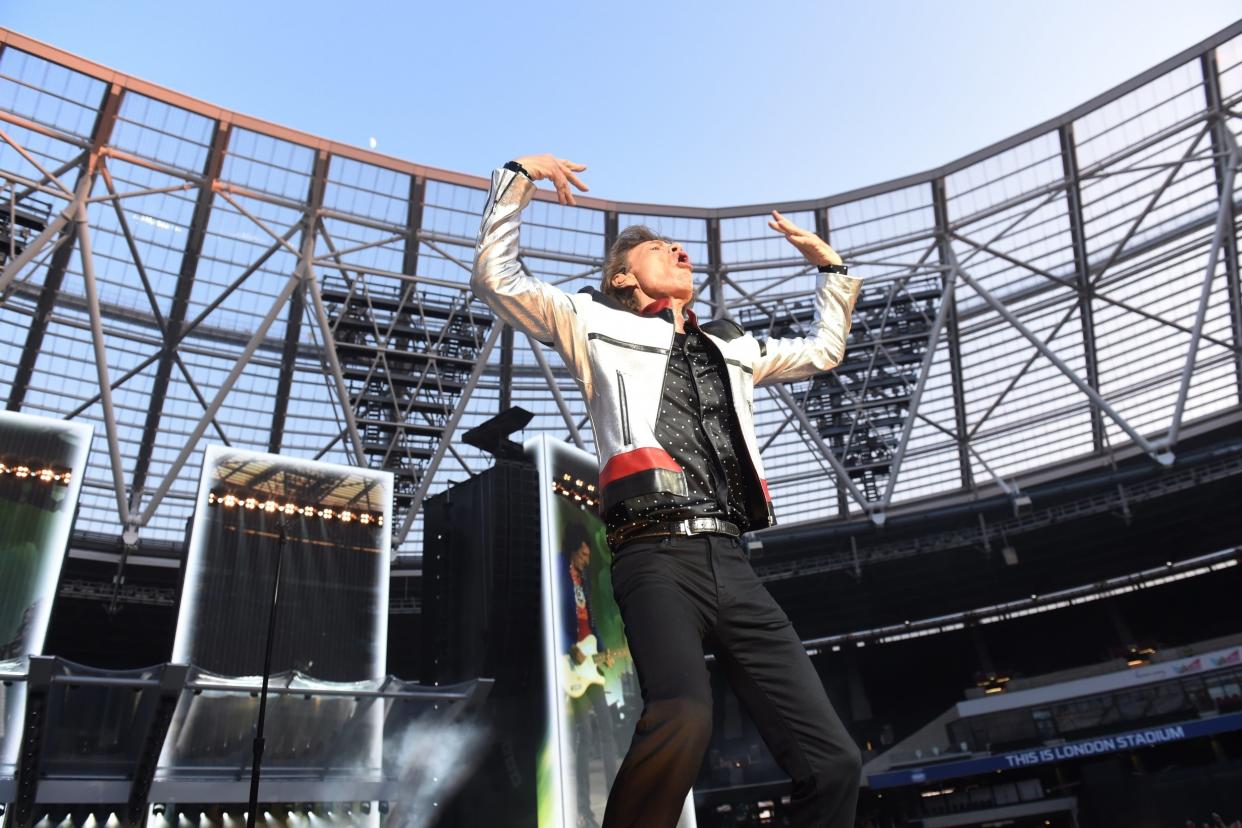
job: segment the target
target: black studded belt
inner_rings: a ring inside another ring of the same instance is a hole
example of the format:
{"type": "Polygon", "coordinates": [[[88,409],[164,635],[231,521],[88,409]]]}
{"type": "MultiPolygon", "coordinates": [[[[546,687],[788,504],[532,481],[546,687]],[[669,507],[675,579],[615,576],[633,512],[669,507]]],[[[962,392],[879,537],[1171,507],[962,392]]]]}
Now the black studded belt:
{"type": "Polygon", "coordinates": [[[737,537],[741,534],[739,528],[734,523],[714,517],[699,517],[679,521],[665,522],[645,523],[624,527],[608,535],[609,546],[615,547],[621,543],[644,537],[661,537],[673,535],[684,536],[709,533],[722,534],[737,537]]]}

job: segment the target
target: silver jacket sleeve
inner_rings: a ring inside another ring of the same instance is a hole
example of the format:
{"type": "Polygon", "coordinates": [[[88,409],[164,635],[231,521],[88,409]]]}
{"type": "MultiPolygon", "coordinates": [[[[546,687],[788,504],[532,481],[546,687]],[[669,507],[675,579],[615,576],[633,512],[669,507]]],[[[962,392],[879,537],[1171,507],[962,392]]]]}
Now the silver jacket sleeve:
{"type": "Polygon", "coordinates": [[[820,273],[815,296],[816,314],[812,336],[771,338],[763,345],[760,356],[754,366],[753,380],[756,385],[803,379],[836,367],[844,358],[846,341],[852,325],[852,315],[861,287],[861,278],[832,273],[820,273]]]}
{"type": "Polygon", "coordinates": [[[520,215],[534,194],[535,186],[525,175],[503,168],[493,170],[491,187],[476,242],[476,254],[471,280],[472,291],[503,321],[540,342],[554,347],[561,355],[569,368],[580,381],[584,379],[585,357],[585,340],[575,308],[568,294],[558,288],[530,276],[518,259],[520,215]]]}

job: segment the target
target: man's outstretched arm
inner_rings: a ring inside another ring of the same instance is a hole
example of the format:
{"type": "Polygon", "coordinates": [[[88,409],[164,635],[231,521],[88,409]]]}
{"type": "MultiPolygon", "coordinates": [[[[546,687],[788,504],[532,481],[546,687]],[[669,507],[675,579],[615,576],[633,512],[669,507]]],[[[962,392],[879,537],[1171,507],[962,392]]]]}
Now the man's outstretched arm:
{"type": "Polygon", "coordinates": [[[524,169],[526,174],[504,167],[493,171],[491,187],[477,238],[476,255],[471,281],[471,289],[500,319],[541,342],[558,346],[564,356],[565,339],[576,323],[574,308],[565,292],[527,274],[518,258],[520,214],[533,197],[536,181],[546,178],[553,181],[561,204],[574,204],[570,184],[585,191],[586,187],[575,174],[586,166],[544,154],[516,159],[516,164],[524,169]]]}
{"type": "MultiPolygon", "coordinates": [[[[806,337],[771,338],[764,343],[762,353],[754,368],[755,385],[802,379],[836,367],[844,358],[846,340],[851,329],[853,312],[861,287],[862,279],[842,274],[820,272],[815,293],[816,311],[812,334],[806,337]]],[[[841,258],[828,244],[813,233],[799,227],[774,210],[769,226],[781,233],[816,267],[844,264],[841,258]]]]}

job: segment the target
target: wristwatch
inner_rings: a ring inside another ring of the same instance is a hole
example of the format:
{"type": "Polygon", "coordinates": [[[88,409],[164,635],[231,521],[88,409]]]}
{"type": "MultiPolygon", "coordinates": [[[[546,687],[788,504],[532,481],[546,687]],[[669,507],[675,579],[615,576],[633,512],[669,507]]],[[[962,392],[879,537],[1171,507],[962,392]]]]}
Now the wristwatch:
{"type": "Polygon", "coordinates": [[[512,160],[503,165],[505,169],[520,173],[532,181],[534,180],[530,173],[519,163],[515,160],[512,160]]]}
{"type": "Polygon", "coordinates": [[[822,273],[834,273],[842,275],[848,275],[848,267],[843,264],[827,264],[818,267],[818,271],[822,273]]]}

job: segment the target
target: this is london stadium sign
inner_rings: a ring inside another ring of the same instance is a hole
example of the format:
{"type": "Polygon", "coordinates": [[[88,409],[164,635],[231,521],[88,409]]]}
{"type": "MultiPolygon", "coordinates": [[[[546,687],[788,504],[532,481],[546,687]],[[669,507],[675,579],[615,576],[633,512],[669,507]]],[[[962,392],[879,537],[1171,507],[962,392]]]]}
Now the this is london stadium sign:
{"type": "Polygon", "coordinates": [[[1026,767],[1150,746],[1242,729],[1242,713],[1232,713],[1202,719],[1074,741],[1059,745],[1012,752],[962,761],[957,761],[868,775],[868,783],[873,789],[923,783],[1009,769],[1026,767]]]}
{"type": "Polygon", "coordinates": [[[1010,767],[1018,767],[1123,750],[1143,746],[1186,739],[1185,725],[1176,725],[1078,741],[1050,747],[1002,755],[1010,767]]]}

